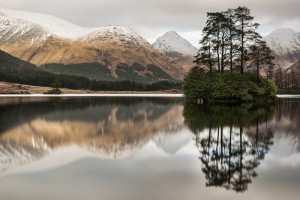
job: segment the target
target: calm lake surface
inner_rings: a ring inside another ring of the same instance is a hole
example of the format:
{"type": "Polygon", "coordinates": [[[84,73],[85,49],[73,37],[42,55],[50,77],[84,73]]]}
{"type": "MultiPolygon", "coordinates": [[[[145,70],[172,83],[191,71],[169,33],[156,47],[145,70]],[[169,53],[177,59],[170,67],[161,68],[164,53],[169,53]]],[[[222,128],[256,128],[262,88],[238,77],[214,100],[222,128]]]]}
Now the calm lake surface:
{"type": "Polygon", "coordinates": [[[199,106],[183,105],[183,98],[120,98],[96,97],[32,98],[0,98],[0,199],[7,200],[13,199],[36,200],[61,199],[146,200],[162,199],[189,200],[210,199],[235,200],[247,199],[260,200],[299,200],[300,194],[300,99],[296,98],[289,99],[285,98],[279,105],[256,105],[248,104],[225,106],[199,106]]]}

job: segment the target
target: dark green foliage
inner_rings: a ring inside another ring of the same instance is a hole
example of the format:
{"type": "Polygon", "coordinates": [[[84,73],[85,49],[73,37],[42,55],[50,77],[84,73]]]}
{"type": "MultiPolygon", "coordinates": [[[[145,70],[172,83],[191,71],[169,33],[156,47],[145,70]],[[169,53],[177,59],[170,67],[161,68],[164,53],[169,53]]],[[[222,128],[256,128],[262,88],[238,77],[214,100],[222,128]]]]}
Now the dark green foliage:
{"type": "Polygon", "coordinates": [[[185,123],[194,133],[198,133],[209,127],[213,128],[217,128],[220,126],[227,127],[225,126],[241,127],[245,127],[245,128],[253,126],[258,122],[260,124],[264,122],[273,118],[275,114],[275,104],[264,104],[262,105],[250,103],[239,103],[237,104],[221,104],[209,105],[205,104],[200,106],[192,104],[184,104],[184,110],[183,115],[185,119],[185,123]]]}
{"type": "Polygon", "coordinates": [[[182,83],[180,82],[158,81],[160,82],[151,83],[147,84],[139,83],[132,81],[127,80],[125,81],[110,82],[104,81],[91,81],[90,85],[90,89],[95,91],[99,90],[108,91],[152,91],[165,90],[174,89],[181,90],[182,88],[182,83]]]}
{"type": "Polygon", "coordinates": [[[255,42],[261,36],[256,31],[258,24],[253,22],[253,18],[250,14],[250,10],[245,7],[239,7],[235,9],[229,9],[224,12],[211,12],[207,13],[207,20],[206,25],[202,31],[202,38],[200,42],[201,46],[196,56],[196,60],[194,62],[202,66],[208,67],[210,71],[216,69],[222,74],[227,66],[232,73],[235,68],[240,68],[240,73],[244,73],[245,63],[249,59],[247,53],[249,46],[255,42]]]}
{"type": "Polygon", "coordinates": [[[90,81],[86,78],[73,76],[61,75],[55,75],[48,72],[31,70],[29,69],[12,69],[14,68],[0,66],[0,80],[3,81],[17,83],[33,85],[40,86],[52,86],[55,81],[59,80],[61,84],[61,87],[75,89],[83,89],[88,88],[89,84],[90,81]]]}
{"type": "Polygon", "coordinates": [[[1,70],[3,68],[13,70],[30,70],[38,72],[41,72],[44,71],[34,65],[30,63],[23,61],[22,60],[12,56],[0,50],[0,66],[1,70]]]}
{"type": "Polygon", "coordinates": [[[115,71],[118,76],[118,77],[120,81],[127,80],[131,80],[136,82],[147,83],[151,82],[151,80],[146,77],[140,75],[136,72],[134,72],[134,70],[132,66],[122,65],[124,66],[120,65],[122,66],[117,66],[115,71]]]}
{"type": "Polygon", "coordinates": [[[145,67],[137,63],[134,63],[133,66],[134,70],[139,71],[144,71],[145,69],[145,67]]]}
{"type": "Polygon", "coordinates": [[[260,70],[262,66],[267,66],[267,78],[271,78],[270,71],[272,71],[273,68],[275,64],[273,62],[274,57],[271,54],[271,49],[267,46],[266,42],[258,39],[253,45],[248,48],[250,49],[249,56],[250,62],[252,66],[256,68],[257,78],[257,84],[259,80],[259,78],[260,70]]]}
{"type": "Polygon", "coordinates": [[[198,99],[203,99],[208,102],[216,100],[225,100],[248,101],[252,101],[258,97],[275,97],[277,90],[277,88],[272,81],[262,77],[259,77],[259,81],[257,85],[256,80],[256,75],[251,73],[237,74],[233,74],[226,70],[223,75],[215,71],[211,72],[204,72],[206,70],[196,67],[189,72],[185,78],[183,87],[185,98],[189,101],[194,101],[198,99]]]}
{"type": "Polygon", "coordinates": [[[157,78],[164,79],[174,81],[175,81],[171,76],[164,71],[158,67],[154,65],[151,64],[147,66],[147,69],[152,72],[154,78],[152,79],[159,79],[157,78]]]}
{"type": "Polygon", "coordinates": [[[254,42],[261,37],[256,31],[259,25],[258,23],[253,22],[254,18],[254,17],[250,15],[250,9],[247,9],[249,8],[242,6],[244,7],[239,7],[235,9],[234,10],[234,20],[236,25],[237,33],[237,39],[239,42],[240,60],[240,72],[243,73],[245,69],[245,63],[248,59],[248,57],[247,52],[250,45],[254,42]]]}
{"type": "Polygon", "coordinates": [[[138,72],[142,72],[146,70],[146,68],[138,63],[134,63],[133,66],[129,66],[125,63],[117,65],[115,71],[118,77],[118,79],[113,76],[109,68],[99,63],[85,63],[81,64],[73,64],[69,65],[57,64],[47,64],[41,67],[45,70],[57,74],[61,74],[68,75],[85,77],[90,79],[104,81],[121,81],[128,80],[143,83],[147,83],[156,82],[164,79],[167,80],[176,81],[172,77],[158,67],[154,65],[148,65],[147,69],[151,72],[146,74],[146,76],[137,74],[138,72]]]}
{"type": "Polygon", "coordinates": [[[161,81],[152,83],[139,83],[132,81],[127,80],[121,81],[102,81],[90,80],[86,78],[82,77],[63,75],[55,75],[48,72],[38,72],[31,70],[16,70],[4,68],[0,66],[0,81],[2,81],[32,85],[53,87],[53,83],[55,83],[57,79],[61,84],[61,88],[80,89],[88,89],[96,91],[152,91],[161,90],[176,89],[180,90],[183,83],[179,82],[161,81]]]}
{"type": "Polygon", "coordinates": [[[300,94],[300,89],[278,89],[277,95],[278,94],[300,94]]]}
{"type": "Polygon", "coordinates": [[[201,46],[195,61],[199,66],[209,68],[208,74],[204,69],[196,67],[191,70],[186,77],[183,87],[186,99],[193,101],[200,99],[208,102],[221,101],[252,101],[258,98],[275,97],[277,89],[273,82],[259,75],[261,66],[268,66],[268,79],[271,75],[271,72],[274,65],[272,62],[273,58],[270,54],[271,52],[269,47],[267,47],[265,42],[258,39],[262,37],[255,31],[259,25],[252,20],[255,18],[250,15],[250,10],[245,7],[239,7],[235,9],[229,9],[225,12],[212,12],[207,14],[208,19],[202,32],[204,36],[200,42],[201,46]],[[244,75],[245,63],[250,64],[249,68],[255,65],[256,71],[256,75],[246,72],[244,75]],[[233,69],[239,69],[240,74],[235,74],[233,69]],[[229,66],[230,72],[224,70],[229,66]]]}
{"type": "Polygon", "coordinates": [[[99,63],[85,63],[81,64],[73,64],[69,65],[57,64],[47,64],[41,67],[44,69],[50,72],[57,74],[71,75],[85,77],[91,79],[102,80],[111,81],[115,81],[116,79],[117,78],[113,77],[109,69],[105,66],[99,63]]]}
{"type": "Polygon", "coordinates": [[[62,91],[60,89],[56,88],[49,90],[43,93],[46,94],[62,94],[62,91]]]}
{"type": "Polygon", "coordinates": [[[119,80],[123,81],[124,80],[128,80],[136,82],[145,83],[151,83],[159,81],[163,79],[166,80],[176,81],[169,75],[164,71],[158,67],[154,65],[148,65],[146,70],[150,71],[146,73],[146,76],[139,75],[137,72],[138,71],[144,71],[145,69],[144,67],[136,63],[132,66],[127,66],[126,64],[120,65],[116,67],[116,73],[118,76],[119,80]]]}
{"type": "Polygon", "coordinates": [[[52,84],[52,87],[57,89],[60,88],[61,88],[61,84],[60,80],[55,80],[55,83],[52,84]]]}

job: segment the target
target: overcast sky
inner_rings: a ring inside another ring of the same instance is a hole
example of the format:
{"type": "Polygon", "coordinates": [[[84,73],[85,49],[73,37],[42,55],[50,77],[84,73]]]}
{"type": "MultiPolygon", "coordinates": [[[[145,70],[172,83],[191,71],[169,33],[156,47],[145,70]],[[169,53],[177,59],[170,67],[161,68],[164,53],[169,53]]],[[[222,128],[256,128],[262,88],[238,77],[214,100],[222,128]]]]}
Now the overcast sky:
{"type": "Polygon", "coordinates": [[[64,19],[84,27],[88,27],[93,28],[108,25],[120,25],[128,27],[136,31],[151,43],[158,37],[167,31],[174,30],[190,41],[192,44],[197,45],[202,29],[205,24],[207,12],[228,10],[226,8],[234,8],[238,6],[245,6],[249,7],[256,21],[261,24],[259,32],[264,36],[273,30],[281,27],[292,28],[297,31],[300,31],[300,0],[0,0],[0,6],[6,8],[31,11],[53,15],[64,19]]]}

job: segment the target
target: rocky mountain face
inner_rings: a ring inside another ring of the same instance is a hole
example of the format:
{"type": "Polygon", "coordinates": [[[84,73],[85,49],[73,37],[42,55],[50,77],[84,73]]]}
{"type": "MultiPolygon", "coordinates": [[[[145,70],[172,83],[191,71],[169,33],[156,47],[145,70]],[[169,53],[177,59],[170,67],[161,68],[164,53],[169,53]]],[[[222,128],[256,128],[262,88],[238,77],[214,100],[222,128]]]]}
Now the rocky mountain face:
{"type": "Polygon", "coordinates": [[[292,71],[296,73],[299,73],[300,75],[300,59],[299,61],[295,63],[286,69],[287,74],[288,73],[291,73],[292,71]]]}
{"type": "Polygon", "coordinates": [[[184,68],[187,72],[194,64],[193,63],[194,57],[197,53],[197,48],[190,44],[186,39],[182,38],[179,34],[174,31],[169,31],[162,36],[160,37],[153,43],[153,47],[159,51],[167,56],[175,62],[184,67],[184,68]]]}
{"type": "Polygon", "coordinates": [[[288,28],[282,28],[274,31],[265,37],[263,38],[266,42],[273,52],[275,57],[275,62],[276,66],[285,69],[300,60],[300,33],[288,28]]]}
{"type": "MultiPolygon", "coordinates": [[[[9,10],[0,8],[0,49],[14,56],[38,66],[43,66],[47,65],[46,69],[55,73],[62,73],[58,67],[64,68],[64,73],[73,75],[73,74],[85,76],[85,64],[93,64],[93,68],[104,68],[101,70],[106,72],[105,76],[109,76],[113,79],[127,79],[150,82],[164,79],[173,80],[181,80],[184,74],[185,70],[179,65],[170,61],[170,59],[155,49],[144,39],[132,30],[125,27],[117,26],[108,26],[92,30],[88,30],[54,17],[41,14],[9,10]],[[77,73],[71,69],[75,64],[77,73]]],[[[98,76],[94,77],[86,76],[89,78],[98,79],[103,79],[98,76]]]]}

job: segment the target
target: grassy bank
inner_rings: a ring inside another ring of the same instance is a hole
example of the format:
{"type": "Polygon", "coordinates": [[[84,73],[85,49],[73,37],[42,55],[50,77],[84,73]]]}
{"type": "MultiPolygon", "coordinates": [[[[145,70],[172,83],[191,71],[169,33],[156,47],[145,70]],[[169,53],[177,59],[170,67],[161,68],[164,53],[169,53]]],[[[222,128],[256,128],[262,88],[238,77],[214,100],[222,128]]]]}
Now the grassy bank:
{"type": "Polygon", "coordinates": [[[277,95],[278,94],[291,94],[300,95],[300,88],[296,89],[278,89],[277,95]]]}

